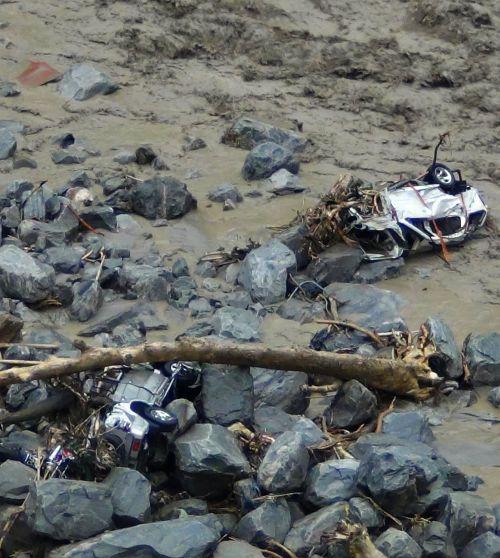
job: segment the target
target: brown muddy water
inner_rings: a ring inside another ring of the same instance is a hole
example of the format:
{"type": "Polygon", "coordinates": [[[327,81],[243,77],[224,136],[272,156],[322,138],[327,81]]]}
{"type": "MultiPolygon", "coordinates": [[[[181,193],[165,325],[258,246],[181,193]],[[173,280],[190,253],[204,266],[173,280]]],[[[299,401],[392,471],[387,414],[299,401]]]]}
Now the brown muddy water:
{"type": "MultiPolygon", "coordinates": [[[[249,238],[260,242],[270,236],[269,226],[287,224],[300,210],[315,203],[339,173],[352,172],[366,179],[381,180],[421,174],[432,158],[432,147],[438,134],[449,130],[453,141],[440,158],[463,169],[466,178],[483,191],[494,217],[500,206],[499,132],[498,5],[494,0],[456,2],[457,10],[447,13],[448,3],[386,0],[257,0],[183,1],[9,0],[0,3],[0,77],[13,81],[29,60],[43,60],[63,71],[76,62],[89,62],[107,73],[122,86],[115,94],[82,102],[67,101],[58,94],[55,84],[23,90],[20,96],[0,99],[0,119],[22,121],[29,133],[19,138],[18,147],[37,161],[39,168],[13,170],[9,161],[0,162],[0,190],[12,179],[45,180],[56,189],[76,170],[87,170],[92,177],[124,171],[142,180],[153,171],[133,165],[124,168],[111,161],[116,151],[148,142],[169,164],[168,174],[185,181],[198,200],[198,210],[164,228],[153,228],[144,219],[136,218],[165,256],[166,265],[182,254],[191,264],[209,250],[245,245],[249,238]],[[245,183],[239,174],[246,152],[220,144],[220,135],[233,119],[243,114],[292,129],[302,121],[304,134],[313,140],[317,150],[301,166],[300,179],[310,190],[304,195],[270,198],[263,183],[245,183]],[[52,137],[69,130],[100,150],[102,156],[90,158],[82,165],[56,166],[50,159],[52,137]],[[207,191],[227,181],[238,186],[243,194],[258,188],[264,196],[247,199],[233,211],[222,212],[220,205],[207,202],[207,191]],[[186,154],[181,150],[185,135],[204,138],[208,148],[186,154]]],[[[397,292],[407,301],[403,314],[414,330],[430,315],[440,315],[448,322],[460,343],[469,332],[500,331],[500,246],[497,237],[481,237],[454,251],[450,267],[434,254],[418,254],[409,259],[401,276],[377,285],[397,292]]],[[[437,447],[455,464],[485,480],[478,492],[494,503],[500,499],[500,414],[485,399],[485,389],[480,391],[477,405],[457,411],[436,429],[437,447]]],[[[306,345],[317,328],[314,324],[300,325],[272,315],[264,324],[264,342],[279,345],[306,345]]],[[[154,338],[172,339],[190,324],[184,315],[158,302],[158,310],[169,320],[169,331],[155,334],[154,338]]],[[[149,244],[116,232],[122,244],[137,252],[147,250],[149,244]]],[[[67,323],[62,312],[53,317],[66,335],[75,336],[81,324],[67,323]]],[[[122,300],[107,303],[94,322],[130,304],[122,300]]]]}

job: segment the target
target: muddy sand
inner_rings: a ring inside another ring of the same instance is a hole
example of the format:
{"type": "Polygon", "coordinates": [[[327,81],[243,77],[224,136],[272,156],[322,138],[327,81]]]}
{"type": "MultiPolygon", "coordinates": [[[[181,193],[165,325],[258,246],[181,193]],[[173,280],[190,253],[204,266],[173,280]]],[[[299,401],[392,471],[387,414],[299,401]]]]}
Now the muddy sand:
{"type": "MultiPolygon", "coordinates": [[[[121,87],[116,93],[80,102],[63,99],[54,83],[31,89],[23,88],[20,96],[0,99],[0,119],[19,121],[28,128],[17,147],[37,161],[37,169],[13,169],[10,161],[0,162],[0,189],[13,179],[46,180],[55,190],[77,169],[96,177],[125,170],[140,180],[151,176],[151,168],[132,165],[127,169],[112,160],[118,151],[146,143],[158,151],[171,169],[166,173],[184,181],[198,200],[198,210],[163,228],[154,228],[145,220],[138,218],[169,262],[182,254],[192,265],[202,254],[219,247],[244,246],[249,238],[259,242],[271,236],[268,226],[287,224],[300,209],[312,205],[340,173],[350,172],[370,181],[419,175],[429,164],[437,134],[450,131],[452,142],[441,154],[443,161],[462,169],[466,178],[484,193],[492,215],[497,215],[500,204],[499,128],[500,80],[498,55],[500,14],[496,0],[470,2],[306,0],[143,0],[133,1],[89,0],[8,0],[0,2],[0,77],[13,82],[30,60],[44,60],[62,72],[77,62],[88,62],[110,75],[121,87]],[[272,198],[259,183],[245,183],[240,171],[247,152],[220,144],[221,133],[241,114],[291,129],[301,128],[316,146],[301,166],[300,180],[309,190],[304,194],[272,198]],[[102,153],[79,165],[56,165],[51,161],[52,138],[67,130],[85,139],[102,153]],[[233,211],[223,212],[220,205],[207,202],[206,192],[223,183],[235,183],[243,194],[261,188],[263,197],[246,199],[233,211]],[[186,135],[205,139],[207,148],[186,153],[181,149],[186,135]]],[[[403,315],[414,329],[431,314],[444,317],[460,343],[469,332],[500,331],[500,245],[496,237],[480,235],[459,249],[453,249],[451,266],[446,265],[435,253],[421,254],[409,259],[400,277],[377,284],[402,295],[407,302],[403,315]]],[[[499,452],[500,448],[499,413],[481,397],[480,403],[437,428],[438,445],[445,456],[469,473],[481,474],[486,483],[478,491],[493,503],[500,499],[499,452]]],[[[274,316],[266,321],[264,341],[280,345],[307,343],[318,325],[299,325],[274,316]]],[[[163,308],[171,328],[157,337],[171,339],[187,326],[172,309],[163,308]]],[[[80,325],[65,322],[58,311],[45,314],[73,337],[80,325]]],[[[95,321],[127,304],[122,302],[103,308],[95,321]]]]}

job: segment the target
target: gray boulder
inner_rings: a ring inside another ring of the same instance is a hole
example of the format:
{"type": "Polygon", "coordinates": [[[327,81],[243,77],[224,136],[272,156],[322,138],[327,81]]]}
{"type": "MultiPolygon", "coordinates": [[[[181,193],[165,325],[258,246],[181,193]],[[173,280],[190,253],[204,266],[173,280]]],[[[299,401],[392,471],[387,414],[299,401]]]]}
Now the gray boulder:
{"type": "Polygon", "coordinates": [[[277,311],[278,315],[285,319],[294,320],[302,324],[315,321],[317,319],[324,318],[325,312],[325,305],[319,302],[310,302],[294,298],[289,298],[280,305],[277,311]]]}
{"type": "MultiPolygon", "coordinates": [[[[309,231],[308,227],[304,224],[301,224],[290,227],[277,235],[274,238],[282,243],[295,253],[297,264],[297,269],[302,270],[308,265],[311,260],[307,238],[309,231]]],[[[305,280],[309,280],[309,278],[304,278],[305,280]]]]}
{"type": "Polygon", "coordinates": [[[351,282],[356,271],[359,267],[363,258],[363,251],[357,247],[351,247],[341,243],[337,243],[322,252],[319,257],[312,261],[306,269],[306,273],[315,281],[324,287],[333,282],[341,282],[346,283],[351,282]]]}
{"type": "Polygon", "coordinates": [[[72,318],[81,322],[87,321],[96,315],[103,303],[104,298],[103,291],[98,282],[93,280],[86,280],[75,284],[73,287],[73,300],[70,309],[70,314],[72,318]]]}
{"type": "Polygon", "coordinates": [[[59,149],[51,153],[51,158],[54,164],[64,165],[79,164],[85,162],[89,156],[88,152],[80,147],[76,146],[72,146],[66,149],[59,149]]]}
{"type": "Polygon", "coordinates": [[[237,120],[224,134],[221,140],[222,143],[236,147],[249,150],[262,143],[270,141],[283,146],[294,152],[300,152],[304,150],[310,142],[306,139],[291,131],[278,128],[263,122],[245,117],[242,117],[237,120]]]}
{"type": "Polygon", "coordinates": [[[470,542],[464,549],[459,558],[496,558],[500,557],[500,537],[490,532],[481,535],[470,542]]]}
{"type": "Polygon", "coordinates": [[[153,301],[162,300],[166,300],[170,291],[171,274],[166,269],[155,267],[149,265],[126,262],[119,271],[118,284],[119,288],[129,293],[132,293],[138,297],[153,301]]]}
{"type": "Polygon", "coordinates": [[[267,181],[268,185],[267,191],[277,196],[282,196],[302,192],[307,188],[299,183],[299,178],[287,170],[282,168],[271,175],[267,181]]]}
{"type": "Polygon", "coordinates": [[[292,152],[278,144],[271,142],[267,142],[258,145],[250,151],[245,160],[242,171],[243,177],[247,180],[257,180],[267,178],[280,169],[286,169],[295,175],[299,172],[300,164],[292,152]]]}
{"type": "Polygon", "coordinates": [[[110,528],[112,524],[113,507],[111,500],[111,490],[104,485],[90,482],[54,478],[49,480],[39,481],[31,485],[26,505],[26,516],[29,527],[37,534],[44,535],[56,540],[82,540],[102,532],[110,528]]]}
{"type": "Polygon", "coordinates": [[[360,497],[354,497],[349,500],[349,518],[354,523],[359,523],[370,529],[374,529],[382,527],[384,524],[384,517],[381,513],[371,502],[364,498],[360,497]]]}
{"type": "Polygon", "coordinates": [[[197,294],[196,290],[197,286],[195,281],[191,277],[183,276],[174,280],[168,292],[168,299],[170,304],[179,309],[187,308],[192,300],[196,298],[197,294]]]}
{"type": "Polygon", "coordinates": [[[388,558],[422,558],[422,550],[416,541],[405,532],[394,528],[389,528],[376,539],[375,546],[388,558]]]}
{"type": "Polygon", "coordinates": [[[174,501],[169,504],[162,506],[158,512],[158,518],[161,520],[165,520],[176,519],[188,516],[200,516],[208,514],[208,504],[204,500],[193,498],[186,498],[186,499],[174,501]]]}
{"type": "Polygon", "coordinates": [[[268,406],[260,406],[255,409],[254,418],[256,431],[268,434],[274,437],[278,436],[285,432],[296,432],[303,436],[304,443],[308,446],[313,446],[324,439],[323,431],[311,420],[303,416],[288,414],[278,407],[268,406]]]}
{"type": "Polygon", "coordinates": [[[171,177],[160,177],[158,176],[141,183],[138,183],[131,188],[130,192],[132,208],[134,212],[151,220],[160,219],[173,219],[181,217],[191,210],[197,208],[197,201],[188,190],[185,184],[171,177]]]}
{"type": "Polygon", "coordinates": [[[198,497],[217,497],[225,494],[231,487],[234,481],[248,476],[252,470],[233,435],[223,426],[208,424],[196,424],[187,432],[175,440],[174,445],[175,458],[181,481],[185,489],[191,494],[198,497]]]}
{"type": "Polygon", "coordinates": [[[4,503],[21,504],[27,496],[30,485],[36,480],[36,471],[30,467],[18,461],[6,460],[0,466],[0,501],[4,503]]]}
{"type": "Polygon", "coordinates": [[[338,523],[343,520],[347,519],[348,509],[347,502],[338,502],[305,516],[305,517],[296,521],[287,535],[284,542],[285,546],[294,552],[300,557],[307,557],[315,552],[323,556],[326,551],[328,546],[323,534],[334,531],[338,523]]]}
{"type": "Polygon", "coordinates": [[[189,428],[197,422],[197,412],[192,402],[186,399],[180,398],[172,401],[166,406],[166,410],[177,418],[177,427],[173,434],[174,436],[178,436],[189,430],[189,428]]]}
{"type": "Polygon", "coordinates": [[[496,518],[493,510],[487,502],[480,496],[466,492],[452,492],[447,496],[446,501],[438,520],[445,525],[449,532],[456,549],[460,553],[471,540],[486,532],[495,530],[496,522],[496,518]]]}
{"type": "Polygon", "coordinates": [[[285,499],[278,499],[265,502],[254,510],[246,514],[238,523],[232,532],[233,536],[258,546],[266,543],[270,538],[282,544],[292,525],[291,514],[285,499]]]}
{"type": "Polygon", "coordinates": [[[307,476],[304,497],[305,501],[309,504],[316,507],[323,507],[341,501],[348,500],[356,494],[357,490],[357,473],[359,465],[359,461],[351,459],[340,459],[336,460],[331,460],[315,465],[309,472],[307,476]]]}
{"type": "Polygon", "coordinates": [[[117,228],[117,222],[116,215],[112,207],[105,205],[94,205],[82,208],[79,212],[80,217],[93,228],[107,230],[115,232],[117,228]]]}
{"type": "Polygon", "coordinates": [[[339,283],[333,283],[324,289],[324,295],[334,297],[337,301],[339,308],[339,318],[346,321],[350,321],[369,329],[379,332],[385,332],[393,330],[407,330],[406,324],[401,316],[402,299],[391,291],[380,289],[371,285],[363,285],[339,283]]]}
{"type": "Polygon", "coordinates": [[[453,545],[450,535],[447,530],[445,525],[437,521],[433,521],[426,524],[421,535],[418,539],[419,544],[423,551],[423,556],[426,558],[456,558],[457,556],[456,551],[453,545]]]}
{"type": "Polygon", "coordinates": [[[265,305],[279,302],[285,298],[288,272],[294,272],[296,265],[296,259],[294,253],[282,243],[273,239],[266,244],[250,252],[245,258],[241,266],[238,278],[238,282],[249,292],[255,302],[260,302],[265,305]]]}
{"type": "Polygon", "coordinates": [[[227,200],[237,203],[243,201],[243,198],[237,187],[231,184],[224,184],[212,190],[208,194],[208,200],[215,202],[223,203],[227,200]]]}
{"type": "Polygon", "coordinates": [[[395,515],[403,514],[408,515],[417,510],[418,496],[427,492],[431,483],[438,479],[440,472],[439,466],[433,459],[431,454],[426,455],[405,446],[374,446],[361,457],[358,472],[358,485],[369,493],[374,500],[386,510],[395,515]]]}
{"type": "Polygon", "coordinates": [[[362,263],[353,276],[353,281],[357,283],[368,284],[375,283],[382,280],[389,279],[399,276],[404,266],[404,258],[401,257],[394,260],[385,260],[362,263]]]}
{"type": "Polygon", "coordinates": [[[149,519],[150,513],[150,502],[151,486],[148,480],[139,472],[135,470],[123,467],[115,467],[103,483],[111,489],[111,500],[113,508],[113,520],[116,525],[122,527],[130,526],[145,522],[149,519]]]}
{"type": "Polygon", "coordinates": [[[81,258],[84,254],[85,250],[81,248],[79,249],[69,246],[60,246],[56,247],[52,247],[45,250],[45,262],[52,266],[56,272],[68,274],[77,274],[82,266],[81,258]]]}
{"type": "Polygon", "coordinates": [[[239,541],[232,540],[228,541],[222,541],[218,546],[212,558],[264,558],[264,554],[257,548],[244,541],[239,541]]]}
{"type": "Polygon", "coordinates": [[[236,421],[250,426],[253,422],[254,412],[254,399],[253,380],[248,368],[236,367],[222,367],[208,366],[203,368],[201,397],[204,418],[210,422],[224,426],[228,426],[236,421]]]}
{"type": "Polygon", "coordinates": [[[50,266],[39,262],[23,250],[12,245],[7,245],[0,248],[0,288],[6,296],[20,300],[26,303],[34,303],[49,298],[54,289],[55,275],[53,268],[50,266]]]}
{"type": "Polygon", "coordinates": [[[344,383],[338,391],[332,403],[330,423],[334,426],[340,428],[351,428],[356,427],[375,418],[377,411],[377,401],[375,395],[367,388],[357,380],[351,380],[344,383]]]}
{"type": "Polygon", "coordinates": [[[498,386],[490,390],[488,397],[488,401],[490,401],[491,402],[493,406],[498,407],[496,408],[500,407],[500,386],[498,386]]]}
{"type": "Polygon", "coordinates": [[[226,338],[230,338],[242,341],[256,341],[260,339],[260,320],[253,312],[239,308],[231,307],[222,307],[215,312],[213,320],[213,324],[216,335],[226,338]]]}
{"type": "Polygon", "coordinates": [[[435,438],[429,425],[429,421],[426,415],[420,411],[399,411],[388,414],[384,417],[382,425],[382,432],[393,435],[408,441],[416,441],[428,444],[432,442],[435,438]]]}
{"type": "Polygon", "coordinates": [[[302,388],[308,384],[308,377],[304,372],[296,371],[271,370],[253,367],[249,369],[253,379],[255,402],[256,407],[267,406],[277,407],[290,414],[300,414],[304,412],[307,407],[308,399],[302,388]]]}
{"type": "Polygon", "coordinates": [[[259,467],[257,475],[257,479],[260,486],[268,492],[276,494],[293,492],[300,489],[306,477],[310,459],[308,451],[302,434],[295,432],[285,432],[278,437],[270,446],[259,467]]]}
{"type": "Polygon", "coordinates": [[[6,128],[0,128],[0,160],[4,160],[9,158],[13,156],[15,152],[17,147],[17,143],[14,135],[6,128]]]}
{"type": "Polygon", "coordinates": [[[220,537],[220,532],[216,531],[209,523],[201,518],[190,517],[182,519],[145,524],[109,532],[82,542],[56,548],[49,553],[48,558],[122,558],[126,557],[182,558],[204,558],[212,553],[215,548],[220,537]]]}
{"type": "Polygon", "coordinates": [[[453,379],[461,377],[463,373],[462,360],[462,355],[451,330],[445,322],[439,318],[435,317],[429,317],[424,325],[427,329],[429,333],[429,337],[437,350],[430,356],[429,363],[432,369],[442,376],[453,379]]]}
{"type": "Polygon", "coordinates": [[[58,86],[58,90],[64,97],[80,101],[86,100],[98,94],[106,95],[112,93],[118,89],[117,85],[113,83],[107,75],[87,64],[76,64],[65,72],[58,86]]]}
{"type": "Polygon", "coordinates": [[[464,347],[464,352],[472,377],[474,384],[484,384],[492,386],[500,386],[500,333],[496,332],[492,333],[470,336],[465,340],[464,347]]]}

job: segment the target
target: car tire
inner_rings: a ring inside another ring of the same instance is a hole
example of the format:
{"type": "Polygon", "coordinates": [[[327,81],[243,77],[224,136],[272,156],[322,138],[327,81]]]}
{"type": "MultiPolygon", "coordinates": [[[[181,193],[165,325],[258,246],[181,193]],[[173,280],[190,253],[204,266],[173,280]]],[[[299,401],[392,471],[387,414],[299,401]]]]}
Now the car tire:
{"type": "Polygon", "coordinates": [[[431,184],[437,184],[445,190],[452,190],[455,185],[456,180],[451,169],[447,166],[440,163],[436,163],[428,168],[426,179],[431,184]]]}
{"type": "Polygon", "coordinates": [[[178,423],[177,418],[172,415],[166,411],[161,407],[153,405],[151,406],[145,406],[142,410],[142,416],[161,431],[168,432],[174,431],[178,423]]]}

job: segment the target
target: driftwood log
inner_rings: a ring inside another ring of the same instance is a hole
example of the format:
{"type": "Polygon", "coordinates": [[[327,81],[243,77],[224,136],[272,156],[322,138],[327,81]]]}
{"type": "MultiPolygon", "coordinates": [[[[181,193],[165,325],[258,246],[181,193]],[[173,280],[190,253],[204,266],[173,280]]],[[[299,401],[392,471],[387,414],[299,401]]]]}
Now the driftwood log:
{"type": "Polygon", "coordinates": [[[329,353],[300,348],[272,348],[258,344],[239,344],[218,342],[189,338],[184,338],[178,341],[169,343],[159,342],[147,343],[136,346],[117,348],[90,349],[77,358],[51,358],[43,362],[32,366],[11,368],[0,372],[0,387],[33,380],[60,377],[82,372],[101,370],[105,367],[113,365],[163,362],[171,360],[181,360],[205,363],[250,366],[283,370],[297,370],[343,380],[356,379],[370,387],[398,395],[407,395],[419,399],[429,397],[434,375],[424,364],[379,358],[367,358],[356,355],[329,353]]]}

